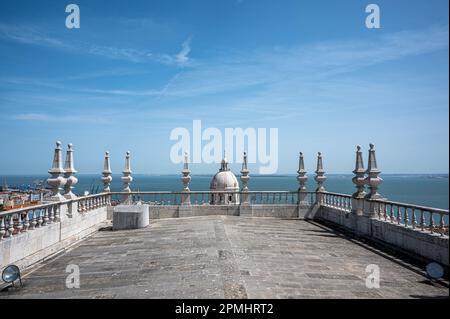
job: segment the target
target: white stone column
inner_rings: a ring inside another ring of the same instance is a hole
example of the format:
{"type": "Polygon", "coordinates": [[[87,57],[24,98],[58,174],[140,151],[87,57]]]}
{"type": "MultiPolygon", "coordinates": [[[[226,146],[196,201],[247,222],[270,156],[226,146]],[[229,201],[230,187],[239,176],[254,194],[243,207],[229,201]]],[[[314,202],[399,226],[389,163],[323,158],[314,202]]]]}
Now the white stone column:
{"type": "Polygon", "coordinates": [[[243,158],[242,168],[240,172],[241,174],[240,178],[242,182],[241,195],[241,199],[240,203],[243,204],[249,204],[250,200],[248,192],[249,192],[248,183],[250,179],[248,165],[247,153],[245,152],[244,151],[243,158]]]}
{"type": "Polygon", "coordinates": [[[317,167],[315,173],[316,173],[315,180],[317,182],[316,195],[316,203],[321,203],[323,196],[322,192],[325,192],[324,182],[326,181],[325,170],[324,172],[323,165],[322,156],[321,152],[318,152],[317,161],[317,167]]]}
{"type": "Polygon", "coordinates": [[[183,190],[181,191],[183,192],[181,200],[182,200],[182,205],[189,205],[191,204],[190,199],[190,194],[189,183],[191,179],[190,174],[189,166],[188,155],[186,152],[184,158],[184,163],[182,173],[183,190]]]}
{"type": "Polygon", "coordinates": [[[301,151],[299,154],[299,164],[297,173],[298,173],[297,179],[299,183],[298,196],[298,202],[299,206],[308,206],[308,195],[307,191],[306,184],[308,178],[306,175],[307,171],[305,169],[303,153],[301,151]]]}
{"type": "Polygon", "coordinates": [[[61,195],[62,188],[65,184],[65,178],[63,177],[64,171],[62,164],[62,156],[61,141],[56,141],[56,147],[54,151],[54,157],[52,167],[48,172],[51,176],[46,182],[52,187],[52,193],[50,199],[52,201],[63,201],[65,196],[61,195]]]}
{"type": "Polygon", "coordinates": [[[378,169],[375,151],[374,144],[370,144],[368,159],[368,167],[366,172],[367,176],[365,182],[369,189],[369,193],[365,197],[364,214],[369,217],[373,217],[376,215],[376,211],[380,204],[369,200],[380,200],[384,199],[378,192],[379,187],[383,181],[378,175],[382,172],[378,169]]]}
{"type": "Polygon", "coordinates": [[[101,179],[103,183],[104,187],[103,188],[103,192],[111,192],[110,185],[112,181],[112,171],[110,165],[110,158],[109,153],[107,150],[105,153],[104,164],[104,168],[102,173],[103,177],[101,179]]]}
{"type": "Polygon", "coordinates": [[[366,196],[366,198],[373,199],[382,199],[382,196],[378,192],[379,185],[384,181],[379,177],[380,171],[377,166],[376,154],[375,153],[374,144],[370,144],[368,163],[368,167],[366,172],[368,176],[366,177],[365,182],[368,186],[370,191],[366,196]]]}
{"type": "MultiPolygon", "coordinates": [[[[125,167],[123,172],[123,177],[121,178],[123,183],[123,189],[122,191],[126,193],[131,193],[130,185],[133,180],[131,173],[132,173],[131,168],[130,153],[128,150],[126,153],[125,163],[125,167]]],[[[128,204],[132,204],[132,196],[130,195],[124,195],[123,199],[123,203],[128,204]]]]}
{"type": "Polygon", "coordinates": [[[65,192],[64,197],[68,199],[74,199],[78,197],[73,193],[73,191],[74,185],[78,183],[78,179],[74,176],[77,171],[74,168],[74,164],[73,153],[72,144],[68,144],[68,149],[67,149],[65,165],[64,170],[65,171],[64,176],[66,180],[66,182],[64,188],[65,192]]]}
{"type": "Polygon", "coordinates": [[[356,175],[352,179],[352,181],[356,186],[357,191],[352,194],[352,212],[357,215],[362,215],[363,211],[364,198],[366,194],[364,186],[365,184],[365,175],[366,171],[364,168],[363,159],[361,150],[361,146],[357,145],[355,169],[352,172],[356,175]]]}

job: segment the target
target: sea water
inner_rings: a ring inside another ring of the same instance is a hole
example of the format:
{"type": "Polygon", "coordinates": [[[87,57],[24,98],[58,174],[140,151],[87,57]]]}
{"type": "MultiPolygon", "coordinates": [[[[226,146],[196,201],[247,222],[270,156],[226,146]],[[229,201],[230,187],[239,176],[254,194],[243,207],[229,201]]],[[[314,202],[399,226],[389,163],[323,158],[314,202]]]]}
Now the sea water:
{"type": "MultiPolygon", "coordinates": [[[[448,174],[420,175],[404,175],[382,174],[383,182],[379,189],[379,193],[389,200],[438,208],[449,209],[449,181],[448,174]]],[[[181,175],[152,175],[134,174],[131,189],[135,191],[182,191],[181,175]]],[[[252,191],[295,191],[299,188],[295,175],[256,175],[251,177],[248,188],[252,191]]],[[[353,175],[328,174],[325,184],[326,191],[347,194],[351,194],[356,190],[351,180],[353,175]]],[[[76,176],[79,180],[75,187],[74,192],[80,196],[86,192],[92,193],[101,192],[102,188],[101,175],[80,174],[76,176]]],[[[16,187],[25,188],[40,180],[44,181],[49,176],[30,175],[24,176],[10,175],[0,177],[1,186],[6,181],[9,187],[16,187]]],[[[212,175],[191,175],[191,181],[189,186],[192,191],[208,191],[212,175]]],[[[114,175],[111,185],[111,191],[122,191],[121,175],[114,175]]],[[[307,188],[310,192],[315,190],[314,175],[308,176],[307,188]]]]}

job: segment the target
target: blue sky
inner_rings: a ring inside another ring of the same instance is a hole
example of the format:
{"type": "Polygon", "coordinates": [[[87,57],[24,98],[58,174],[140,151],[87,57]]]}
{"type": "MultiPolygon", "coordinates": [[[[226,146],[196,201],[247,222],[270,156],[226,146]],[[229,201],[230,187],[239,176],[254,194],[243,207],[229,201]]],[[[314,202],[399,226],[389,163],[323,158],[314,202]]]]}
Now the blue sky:
{"type": "MultiPolygon", "coordinates": [[[[313,172],[316,152],[323,151],[325,171],[332,173],[349,173],[353,170],[355,145],[362,144],[367,159],[368,143],[376,144],[379,167],[384,173],[447,173],[449,164],[448,115],[449,93],[448,1],[361,1],[357,0],[283,1],[250,0],[134,1],[74,1],[81,9],[81,29],[67,29],[65,7],[72,2],[3,0],[0,5],[0,111],[3,134],[0,145],[0,174],[45,174],[50,167],[55,140],[74,144],[76,167],[80,173],[99,173],[102,169],[103,151],[110,150],[113,171],[118,174],[123,168],[125,150],[132,151],[132,165],[135,173],[178,173],[182,167],[170,162],[169,153],[174,142],[169,139],[170,131],[178,126],[192,129],[192,120],[200,119],[203,127],[279,128],[279,173],[294,173],[297,169],[297,153],[304,151],[307,171],[313,172]],[[367,29],[365,6],[370,3],[377,3],[381,10],[381,29],[367,29]]],[[[194,164],[192,173],[209,173],[217,170],[218,165],[194,164]]],[[[233,163],[232,168],[237,171],[240,165],[233,163]]]]}

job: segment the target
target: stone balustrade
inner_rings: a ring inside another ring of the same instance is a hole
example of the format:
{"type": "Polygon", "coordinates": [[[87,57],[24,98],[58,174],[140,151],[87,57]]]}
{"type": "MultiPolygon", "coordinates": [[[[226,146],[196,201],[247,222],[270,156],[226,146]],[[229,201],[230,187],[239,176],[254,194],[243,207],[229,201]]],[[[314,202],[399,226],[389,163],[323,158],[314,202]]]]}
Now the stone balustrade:
{"type": "Polygon", "coordinates": [[[376,217],[380,220],[401,226],[424,232],[428,231],[431,234],[437,233],[443,236],[448,236],[449,232],[449,211],[447,210],[440,209],[423,206],[402,203],[384,200],[371,200],[376,203],[375,207],[376,217]]]}
{"type": "Polygon", "coordinates": [[[20,268],[25,268],[48,257],[53,254],[66,248],[99,229],[106,222],[108,207],[112,201],[109,192],[58,201],[52,201],[42,204],[8,211],[0,212],[0,272],[7,264],[16,263],[20,268]]]}
{"type": "Polygon", "coordinates": [[[19,235],[26,232],[34,230],[60,221],[61,202],[56,203],[50,203],[29,207],[12,210],[0,213],[0,241],[4,239],[19,235]]]}
{"type": "Polygon", "coordinates": [[[319,203],[320,206],[327,207],[340,210],[346,213],[350,213],[352,210],[352,197],[351,195],[343,194],[328,192],[324,192],[319,203]]]}
{"type": "Polygon", "coordinates": [[[102,194],[87,195],[89,196],[80,197],[75,200],[71,201],[78,204],[77,205],[77,212],[82,213],[88,212],[89,211],[100,207],[104,207],[111,204],[111,194],[109,193],[100,193],[102,194]]]}
{"type": "MultiPolygon", "coordinates": [[[[233,196],[240,195],[236,197],[240,199],[237,203],[230,202],[225,204],[220,202],[210,206],[219,206],[224,205],[228,206],[244,204],[245,200],[244,199],[243,193],[247,194],[249,199],[249,203],[254,205],[261,204],[289,204],[296,205],[299,201],[299,196],[297,191],[245,191],[235,192],[213,191],[190,191],[190,205],[203,205],[211,203],[211,199],[214,195],[233,196]]],[[[111,192],[112,200],[113,204],[119,204],[124,195],[132,196],[133,202],[141,202],[152,205],[179,205],[183,203],[182,198],[185,192],[150,192],[144,191],[136,192],[132,191],[127,193],[121,192],[111,192]]],[[[316,202],[316,192],[305,192],[307,195],[307,204],[312,205],[316,202]]]]}

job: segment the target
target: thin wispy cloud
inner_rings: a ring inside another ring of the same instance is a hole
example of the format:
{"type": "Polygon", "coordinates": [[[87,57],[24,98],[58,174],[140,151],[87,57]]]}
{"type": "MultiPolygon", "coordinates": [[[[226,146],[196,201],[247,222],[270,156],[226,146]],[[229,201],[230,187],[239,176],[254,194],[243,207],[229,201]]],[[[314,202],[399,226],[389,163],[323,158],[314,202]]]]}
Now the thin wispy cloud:
{"type": "Polygon", "coordinates": [[[96,114],[88,115],[90,114],[82,115],[78,114],[70,115],[54,115],[43,113],[22,113],[16,114],[10,116],[11,119],[21,121],[46,122],[69,123],[78,123],[82,122],[87,123],[93,123],[106,124],[110,121],[104,116],[99,116],[96,114]]]}
{"type": "Polygon", "coordinates": [[[61,49],[70,49],[72,46],[54,37],[49,36],[42,32],[38,28],[31,26],[24,26],[8,25],[0,23],[0,38],[8,39],[19,43],[33,45],[44,46],[56,48],[61,49]]]}
{"type": "Polygon", "coordinates": [[[181,51],[175,56],[176,58],[177,63],[181,64],[185,64],[189,61],[189,57],[188,56],[191,50],[190,44],[191,40],[191,38],[189,38],[184,42],[183,42],[181,51]]]}
{"type": "Polygon", "coordinates": [[[147,50],[125,47],[121,47],[83,43],[68,43],[67,41],[50,36],[38,27],[34,26],[10,25],[0,24],[0,38],[6,39],[17,43],[30,45],[43,46],[60,50],[67,50],[73,53],[80,54],[87,54],[105,57],[109,59],[123,60],[135,63],[158,63],[175,66],[186,66],[189,60],[188,54],[191,52],[190,43],[190,38],[183,42],[181,51],[175,54],[157,53],[147,50]]]}

